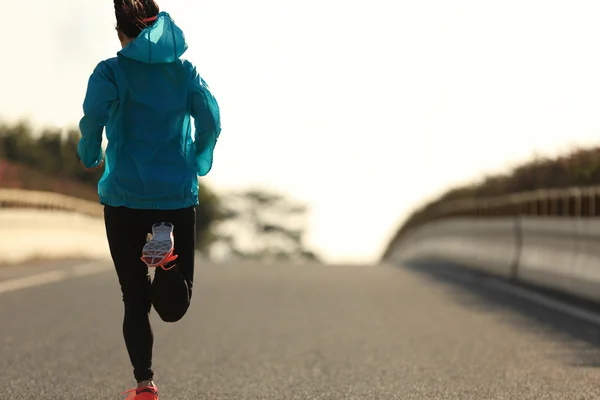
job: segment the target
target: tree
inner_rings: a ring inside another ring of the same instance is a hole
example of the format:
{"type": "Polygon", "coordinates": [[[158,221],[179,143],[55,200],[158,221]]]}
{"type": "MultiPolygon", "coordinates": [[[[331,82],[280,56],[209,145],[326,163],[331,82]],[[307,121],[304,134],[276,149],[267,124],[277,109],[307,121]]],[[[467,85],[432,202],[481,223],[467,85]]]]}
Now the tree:
{"type": "Polygon", "coordinates": [[[196,249],[205,256],[209,258],[211,246],[217,241],[217,236],[215,230],[217,224],[221,218],[221,212],[220,208],[221,204],[220,199],[205,185],[201,182],[199,182],[198,194],[199,204],[196,209],[196,249]]]}
{"type": "Polygon", "coordinates": [[[307,209],[305,205],[295,202],[281,194],[258,189],[251,189],[229,193],[222,196],[221,213],[219,219],[218,233],[212,252],[220,253],[220,257],[227,259],[252,259],[266,261],[286,260],[291,261],[312,261],[319,262],[318,256],[312,251],[307,249],[304,238],[305,234],[305,224],[307,209]]]}

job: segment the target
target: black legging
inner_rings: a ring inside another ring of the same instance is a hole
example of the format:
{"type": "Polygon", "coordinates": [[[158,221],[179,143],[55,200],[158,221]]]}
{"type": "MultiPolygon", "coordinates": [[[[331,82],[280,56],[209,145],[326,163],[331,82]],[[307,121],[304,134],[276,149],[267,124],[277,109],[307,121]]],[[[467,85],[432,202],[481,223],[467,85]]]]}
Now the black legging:
{"type": "Polygon", "coordinates": [[[186,313],[190,303],[192,292],[194,269],[196,212],[195,207],[175,210],[144,210],[105,206],[104,210],[106,231],[111,255],[115,266],[123,297],[125,311],[123,323],[123,331],[125,342],[134,371],[134,376],[138,382],[153,379],[152,361],[153,335],[149,319],[149,315],[152,305],[164,322],[175,322],[181,319],[186,313]],[[153,225],[160,222],[171,222],[174,226],[176,265],[173,269],[166,271],[161,268],[156,268],[154,280],[151,282],[147,267],[141,259],[142,249],[153,225]]]}

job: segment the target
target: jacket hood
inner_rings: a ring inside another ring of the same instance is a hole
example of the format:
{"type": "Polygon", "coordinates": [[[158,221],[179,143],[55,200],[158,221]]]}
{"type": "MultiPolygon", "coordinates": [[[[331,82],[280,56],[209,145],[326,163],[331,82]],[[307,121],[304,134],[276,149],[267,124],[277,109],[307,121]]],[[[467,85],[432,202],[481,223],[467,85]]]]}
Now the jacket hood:
{"type": "Polygon", "coordinates": [[[160,12],[155,23],[143,30],[138,37],[128,44],[125,48],[117,53],[123,56],[146,63],[153,64],[174,62],[182,56],[188,48],[183,32],[175,23],[168,13],[164,12],[160,12]]]}

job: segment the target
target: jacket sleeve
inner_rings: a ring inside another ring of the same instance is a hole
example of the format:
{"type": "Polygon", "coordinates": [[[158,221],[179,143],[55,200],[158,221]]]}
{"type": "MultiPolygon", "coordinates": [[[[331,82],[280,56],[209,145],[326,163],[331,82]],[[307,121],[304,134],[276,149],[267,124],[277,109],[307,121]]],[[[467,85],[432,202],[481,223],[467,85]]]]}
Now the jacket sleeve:
{"type": "Polygon", "coordinates": [[[192,88],[191,115],[194,119],[195,131],[194,144],[196,167],[196,172],[198,176],[204,176],[208,174],[212,167],[214,150],[221,131],[220,112],[218,104],[205,81],[199,75],[194,66],[193,73],[192,88]]]}
{"type": "Polygon", "coordinates": [[[83,106],[84,115],[80,121],[79,126],[81,134],[81,138],[78,144],[78,156],[87,168],[92,168],[98,165],[102,159],[102,150],[101,146],[103,129],[108,121],[110,109],[113,103],[118,97],[116,85],[110,78],[110,71],[105,62],[101,62],[97,66],[89,78],[87,90],[83,106]]]}

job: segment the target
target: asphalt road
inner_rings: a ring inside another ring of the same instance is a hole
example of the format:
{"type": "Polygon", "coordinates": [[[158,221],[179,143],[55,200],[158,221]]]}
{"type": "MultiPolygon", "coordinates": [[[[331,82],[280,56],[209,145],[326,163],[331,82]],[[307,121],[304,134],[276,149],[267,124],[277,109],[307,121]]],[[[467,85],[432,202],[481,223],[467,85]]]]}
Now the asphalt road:
{"type": "MultiPolygon", "coordinates": [[[[184,321],[168,325],[153,317],[155,334],[155,369],[162,400],[271,399],[474,399],[600,399],[600,345],[599,326],[483,285],[481,279],[453,273],[452,269],[439,266],[412,268],[384,266],[366,267],[279,265],[266,266],[250,265],[199,265],[192,308],[184,321]]],[[[79,263],[72,261],[13,268],[0,268],[0,399],[123,399],[119,393],[132,387],[133,381],[121,334],[122,302],[114,274],[107,262],[78,267],[79,263]],[[11,285],[16,279],[56,270],[60,273],[11,285]]]]}

